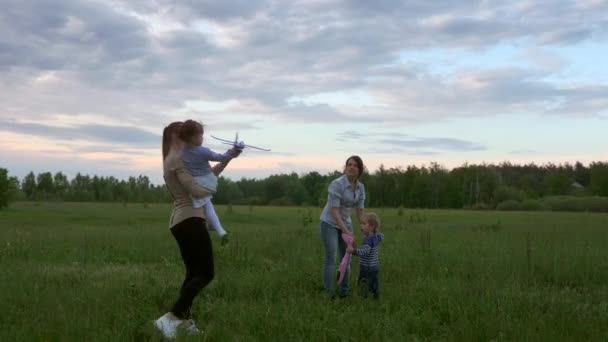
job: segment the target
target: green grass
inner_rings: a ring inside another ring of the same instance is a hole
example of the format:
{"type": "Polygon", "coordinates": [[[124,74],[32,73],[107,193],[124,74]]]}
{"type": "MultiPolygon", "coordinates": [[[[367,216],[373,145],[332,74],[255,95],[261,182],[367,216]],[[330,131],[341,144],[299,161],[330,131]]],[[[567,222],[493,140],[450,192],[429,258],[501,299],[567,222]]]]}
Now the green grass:
{"type": "MultiPolygon", "coordinates": [[[[378,210],[386,237],[380,249],[382,295],[380,301],[364,300],[355,295],[331,302],[320,290],[323,253],[319,235],[319,209],[312,208],[313,223],[304,224],[309,209],[234,206],[232,214],[220,205],[217,209],[226,229],[234,233],[230,245],[220,249],[218,236],[213,232],[217,277],[195,302],[195,321],[206,334],[181,340],[232,341],[550,341],[608,341],[608,215],[583,213],[442,211],[422,210],[378,210]]],[[[167,311],[175,300],[184,272],[175,241],[167,228],[169,205],[114,204],[18,203],[0,213],[0,341],[162,341],[151,321],[167,311]]],[[[357,281],[356,258],[350,283],[357,281]]]]}

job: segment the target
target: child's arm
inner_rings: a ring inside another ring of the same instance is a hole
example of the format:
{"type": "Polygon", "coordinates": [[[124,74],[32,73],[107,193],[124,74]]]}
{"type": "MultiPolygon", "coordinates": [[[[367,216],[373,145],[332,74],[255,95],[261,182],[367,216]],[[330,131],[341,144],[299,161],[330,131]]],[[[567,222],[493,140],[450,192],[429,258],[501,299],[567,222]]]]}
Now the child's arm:
{"type": "Polygon", "coordinates": [[[371,242],[370,242],[368,237],[366,237],[362,243],[361,247],[359,248],[354,249],[352,253],[357,256],[362,257],[368,256],[371,251],[371,242]]]}
{"type": "Polygon", "coordinates": [[[352,254],[356,247],[356,241],[354,241],[354,238],[352,244],[347,246],[346,252],[352,254]]]}
{"type": "Polygon", "coordinates": [[[197,156],[203,159],[208,161],[212,161],[225,162],[230,160],[234,157],[232,151],[233,150],[228,150],[227,152],[222,154],[211,151],[210,149],[202,146],[199,146],[196,150],[196,152],[197,156]]]}
{"type": "Polygon", "coordinates": [[[363,244],[361,247],[353,250],[352,254],[360,257],[364,257],[370,254],[371,250],[371,246],[368,244],[363,244]]]}

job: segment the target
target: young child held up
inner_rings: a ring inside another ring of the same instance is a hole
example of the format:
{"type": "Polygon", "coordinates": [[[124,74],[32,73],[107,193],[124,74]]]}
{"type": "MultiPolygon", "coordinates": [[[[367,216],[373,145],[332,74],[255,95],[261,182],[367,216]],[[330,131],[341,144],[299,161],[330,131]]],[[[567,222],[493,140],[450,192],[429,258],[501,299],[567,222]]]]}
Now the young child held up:
{"type": "MultiPolygon", "coordinates": [[[[179,137],[185,142],[185,146],[182,151],[181,158],[186,167],[195,179],[197,183],[206,189],[211,193],[216,193],[218,181],[217,177],[213,172],[209,161],[224,162],[234,158],[234,148],[222,154],[213,152],[209,148],[202,146],[204,130],[201,123],[191,120],[187,120],[182,126],[179,133],[179,137]]],[[[228,242],[228,234],[223,228],[211,202],[212,194],[203,198],[193,198],[193,208],[204,208],[206,220],[209,224],[211,230],[216,230],[221,239],[223,245],[228,242]]]]}

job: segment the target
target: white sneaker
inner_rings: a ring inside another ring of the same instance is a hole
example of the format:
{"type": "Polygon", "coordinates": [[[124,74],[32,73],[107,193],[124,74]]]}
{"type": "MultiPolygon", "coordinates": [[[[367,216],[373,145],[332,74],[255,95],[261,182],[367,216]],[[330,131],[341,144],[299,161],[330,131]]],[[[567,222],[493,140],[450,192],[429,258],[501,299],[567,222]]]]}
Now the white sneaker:
{"type": "Polygon", "coordinates": [[[177,319],[173,319],[169,317],[170,313],[165,314],[155,321],[155,326],[162,332],[164,336],[171,339],[176,337],[177,330],[178,326],[182,324],[184,320],[177,319]]]}

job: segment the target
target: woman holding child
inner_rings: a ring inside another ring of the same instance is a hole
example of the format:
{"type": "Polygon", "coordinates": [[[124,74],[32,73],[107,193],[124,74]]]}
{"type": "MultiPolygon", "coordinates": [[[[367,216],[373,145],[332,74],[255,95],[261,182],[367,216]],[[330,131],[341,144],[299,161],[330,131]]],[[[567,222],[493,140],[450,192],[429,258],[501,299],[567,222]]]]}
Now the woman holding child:
{"type": "MultiPolygon", "coordinates": [[[[157,327],[167,338],[175,338],[178,327],[182,327],[189,333],[198,333],[199,331],[191,318],[191,308],[193,300],[204,287],[211,282],[214,276],[214,267],[212,245],[208,231],[207,233],[204,207],[193,207],[192,198],[204,198],[212,194],[208,189],[199,185],[188,170],[182,159],[182,150],[186,147],[182,138],[183,122],[173,122],[164,128],[162,142],[163,166],[163,175],[167,189],[171,194],[174,200],[173,207],[169,223],[170,229],[178,244],[182,258],[186,268],[186,275],[177,300],[170,311],[154,322],[157,327]]],[[[222,172],[232,158],[236,157],[240,154],[241,150],[234,148],[230,151],[231,157],[225,159],[210,169],[217,176],[222,172]]]]}

